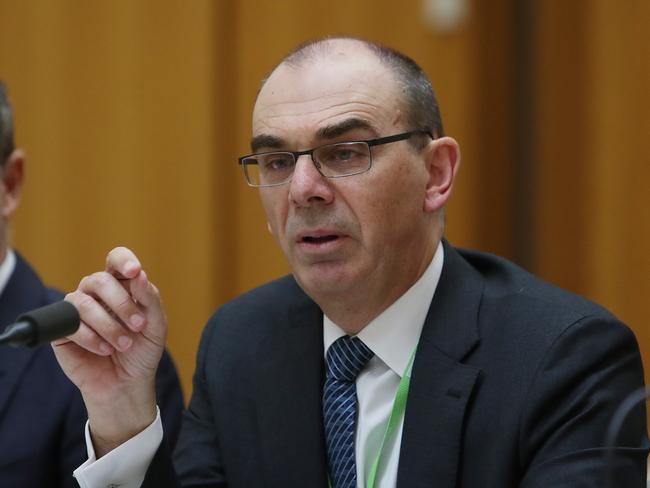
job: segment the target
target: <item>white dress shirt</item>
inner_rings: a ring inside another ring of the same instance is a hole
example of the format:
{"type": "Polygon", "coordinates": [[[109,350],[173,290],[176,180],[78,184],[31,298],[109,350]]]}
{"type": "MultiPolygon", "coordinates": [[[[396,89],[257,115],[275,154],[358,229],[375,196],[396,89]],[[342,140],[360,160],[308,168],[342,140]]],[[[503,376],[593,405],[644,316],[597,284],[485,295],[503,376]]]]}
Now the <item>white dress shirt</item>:
{"type": "Polygon", "coordinates": [[[0,265],[0,294],[1,296],[15,268],[16,262],[16,258],[14,252],[9,248],[4,259],[0,265]]]}
{"type": "MultiPolygon", "coordinates": [[[[443,259],[443,248],[440,244],[430,264],[418,281],[401,297],[365,327],[357,336],[375,355],[357,378],[358,417],[355,444],[355,452],[357,472],[357,488],[366,487],[367,480],[378,453],[392,409],[398,386],[413,352],[417,346],[427,313],[441,274],[443,259]]],[[[375,487],[388,488],[395,487],[403,427],[403,418],[392,437],[387,439],[375,481],[375,487]]],[[[347,333],[325,316],[324,321],[324,344],[326,353],[331,344],[347,333]]]]}
{"type": "MultiPolygon", "coordinates": [[[[386,428],[400,380],[417,345],[428,310],[440,277],[444,260],[442,244],[439,244],[433,259],[421,277],[408,291],[364,328],[357,336],[376,354],[357,378],[358,416],[356,440],[357,487],[363,488],[374,462],[386,428]]],[[[156,420],[146,429],[97,461],[90,437],[88,423],[86,427],[86,440],[89,459],[73,472],[81,488],[103,488],[113,486],[124,488],[139,488],[162,439],[162,424],[159,413],[156,420]]],[[[383,488],[395,487],[403,427],[403,418],[392,437],[386,441],[382,462],[377,471],[376,486],[383,488]]],[[[347,333],[325,316],[323,325],[324,353],[336,339],[347,333]]]]}
{"type": "Polygon", "coordinates": [[[86,423],[85,434],[88,456],[88,460],[75,470],[73,474],[81,488],[139,488],[144,480],[147,469],[153,458],[163,438],[163,432],[159,409],[157,409],[157,416],[153,423],[143,431],[119,446],[106,455],[97,460],[92,443],[88,423],[86,423]]]}

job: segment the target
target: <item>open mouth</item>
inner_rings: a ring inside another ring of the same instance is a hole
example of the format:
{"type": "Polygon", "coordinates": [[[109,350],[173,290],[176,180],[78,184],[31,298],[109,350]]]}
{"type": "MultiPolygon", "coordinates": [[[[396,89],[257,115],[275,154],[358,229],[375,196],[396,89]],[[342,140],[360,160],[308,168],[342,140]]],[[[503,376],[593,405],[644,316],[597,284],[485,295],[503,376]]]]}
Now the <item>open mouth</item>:
{"type": "Polygon", "coordinates": [[[339,236],[335,235],[324,235],[322,236],[307,236],[303,237],[302,241],[306,243],[313,244],[321,244],[333,241],[339,238],[339,236]]]}

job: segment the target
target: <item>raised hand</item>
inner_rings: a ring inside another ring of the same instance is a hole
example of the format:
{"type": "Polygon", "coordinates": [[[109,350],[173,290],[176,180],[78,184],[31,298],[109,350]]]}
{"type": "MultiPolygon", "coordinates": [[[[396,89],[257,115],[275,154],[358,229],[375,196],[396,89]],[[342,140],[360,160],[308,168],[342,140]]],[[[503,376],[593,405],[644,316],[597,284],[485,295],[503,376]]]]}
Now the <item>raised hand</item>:
{"type": "Polygon", "coordinates": [[[74,335],[53,343],[54,352],[65,373],[81,391],[88,411],[94,447],[98,457],[113,449],[147,427],[156,416],[155,373],[164,348],[167,329],[166,319],[158,291],[148,279],[138,259],[129,249],[121,247],[112,250],[107,257],[105,271],[95,273],[82,279],[77,289],[65,298],[79,309],[81,320],[80,328],[74,335]]]}

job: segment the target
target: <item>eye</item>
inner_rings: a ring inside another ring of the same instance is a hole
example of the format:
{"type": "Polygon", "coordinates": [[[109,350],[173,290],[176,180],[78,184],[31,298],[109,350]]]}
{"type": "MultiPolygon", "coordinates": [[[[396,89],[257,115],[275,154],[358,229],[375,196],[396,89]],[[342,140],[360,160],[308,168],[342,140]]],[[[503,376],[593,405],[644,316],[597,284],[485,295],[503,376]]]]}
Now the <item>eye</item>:
{"type": "Polygon", "coordinates": [[[258,163],[261,170],[271,172],[285,171],[292,168],[294,164],[294,161],[290,154],[281,153],[258,156],[258,163]]]}
{"type": "Polygon", "coordinates": [[[327,164],[346,164],[358,162],[367,158],[367,152],[364,145],[362,145],[355,143],[342,143],[344,144],[339,144],[323,147],[318,156],[320,158],[327,164]]]}
{"type": "Polygon", "coordinates": [[[353,150],[349,148],[345,147],[341,148],[337,148],[334,152],[333,150],[333,158],[341,161],[345,161],[351,159],[355,157],[357,153],[353,150]]]}

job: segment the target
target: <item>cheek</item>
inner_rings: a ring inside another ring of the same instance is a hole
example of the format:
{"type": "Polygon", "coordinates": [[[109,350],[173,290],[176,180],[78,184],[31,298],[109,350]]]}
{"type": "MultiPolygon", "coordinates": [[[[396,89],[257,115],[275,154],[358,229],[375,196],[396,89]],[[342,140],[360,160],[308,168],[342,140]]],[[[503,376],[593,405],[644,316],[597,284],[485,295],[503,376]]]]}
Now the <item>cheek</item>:
{"type": "Polygon", "coordinates": [[[283,232],[284,223],[284,219],[286,215],[286,209],[287,205],[282,205],[283,201],[281,195],[278,194],[271,191],[273,189],[260,189],[260,197],[267,221],[268,230],[279,240],[283,232]]]}
{"type": "Polygon", "coordinates": [[[409,236],[413,226],[418,224],[420,217],[424,215],[423,209],[426,186],[426,176],[414,168],[402,167],[370,184],[367,188],[372,188],[372,192],[362,195],[362,201],[366,202],[360,220],[366,223],[367,231],[371,231],[375,235],[367,237],[372,237],[378,246],[387,245],[392,241],[400,241],[409,236]]]}
{"type": "Polygon", "coordinates": [[[287,201],[287,191],[284,185],[277,187],[263,187],[258,189],[260,199],[265,211],[268,215],[274,214],[276,210],[284,203],[287,201]]]}
{"type": "MultiPolygon", "coordinates": [[[[379,178],[371,184],[374,191],[376,206],[388,211],[400,209],[407,207],[419,206],[423,203],[425,194],[427,179],[426,171],[414,162],[411,164],[404,164],[396,165],[391,171],[379,178]]],[[[401,214],[404,216],[410,214],[401,214]]]]}

